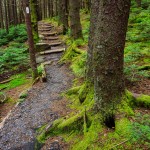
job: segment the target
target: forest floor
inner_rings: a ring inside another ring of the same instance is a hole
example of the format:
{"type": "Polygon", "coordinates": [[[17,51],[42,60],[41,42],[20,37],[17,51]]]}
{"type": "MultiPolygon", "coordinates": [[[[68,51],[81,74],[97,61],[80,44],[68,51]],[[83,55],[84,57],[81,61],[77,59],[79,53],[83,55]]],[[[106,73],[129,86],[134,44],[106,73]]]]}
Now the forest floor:
{"type": "MultiPolygon", "coordinates": [[[[74,77],[69,69],[67,65],[58,63],[59,60],[62,55],[62,53],[53,53],[55,54],[50,54],[42,56],[37,56],[39,60],[44,62],[47,61],[51,60],[53,62],[49,65],[46,65],[47,82],[44,83],[40,82],[37,83],[29,90],[28,95],[24,102],[20,103],[14,107],[8,117],[5,121],[1,123],[0,130],[0,149],[2,150],[15,149],[30,149],[30,150],[34,149],[34,144],[35,140],[36,130],[38,128],[42,125],[53,121],[65,113],[69,113],[69,109],[66,108],[66,100],[60,95],[67,89],[71,86],[72,81],[74,77]]],[[[51,48],[52,50],[64,47],[64,45],[60,45],[51,48]]],[[[43,29],[43,23],[39,24],[41,25],[43,29]]],[[[54,41],[49,41],[52,42],[54,41]]]]}
{"type": "MultiPolygon", "coordinates": [[[[86,54],[89,30],[89,16],[82,12],[81,19],[83,28],[84,40],[73,41],[68,37],[62,36],[65,40],[68,49],[66,53],[71,65],[59,63],[63,53],[55,53],[44,55],[37,54],[37,63],[40,64],[44,62],[50,61],[50,65],[46,65],[47,82],[42,82],[40,81],[31,87],[31,80],[30,76],[26,81],[26,74],[22,76],[25,77],[25,84],[10,89],[6,89],[6,94],[11,97],[14,101],[9,100],[9,101],[0,105],[0,150],[15,149],[19,149],[32,150],[36,141],[39,130],[44,130],[51,125],[53,121],[59,118],[64,119],[65,124],[70,119],[79,114],[86,106],[91,105],[89,101],[82,104],[79,101],[78,97],[79,91],[66,98],[64,93],[72,88],[77,89],[81,88],[84,81],[85,66],[86,54]],[[15,105],[18,100],[20,93],[27,89],[29,89],[27,98],[16,105],[15,105]],[[74,50],[70,53],[67,53],[69,49],[74,50]],[[11,113],[7,113],[11,110],[11,113]]],[[[115,130],[104,127],[97,131],[99,122],[94,127],[94,123],[88,128],[88,132],[83,132],[83,124],[81,130],[74,129],[67,133],[60,132],[59,134],[50,135],[50,138],[45,136],[43,150],[56,148],[57,150],[62,149],[66,150],[71,148],[76,150],[98,148],[102,146],[105,149],[111,149],[110,147],[116,146],[121,141],[127,141],[127,143],[120,144],[118,149],[143,149],[148,150],[148,146],[143,144],[142,142],[144,135],[148,134],[146,126],[149,121],[150,112],[149,108],[135,107],[134,111],[135,115],[124,114],[126,118],[121,119],[117,116],[116,124],[118,125],[115,130]],[[140,141],[130,142],[130,138],[128,139],[130,132],[127,131],[128,125],[128,120],[131,123],[139,123],[137,129],[133,130],[134,136],[140,137],[140,141]],[[65,134],[65,138],[60,134],[65,134]]],[[[134,50],[139,51],[134,47],[129,46],[142,46],[134,42],[132,43],[127,43],[126,54],[125,59],[126,63],[126,86],[128,90],[132,92],[135,97],[140,94],[150,95],[150,82],[149,78],[139,75],[140,70],[138,65],[148,65],[147,60],[149,63],[148,54],[149,56],[146,43],[144,48],[138,47],[140,51],[137,56],[134,50]],[[145,58],[145,64],[142,63],[145,58]],[[143,55],[142,52],[146,52],[143,55]]],[[[40,43],[45,43],[53,45],[51,50],[61,49],[66,47],[60,39],[62,39],[55,32],[62,33],[59,27],[55,27],[51,24],[41,22],[39,25],[39,33],[43,39],[40,43]]],[[[147,76],[148,69],[141,72],[146,76],[147,76]]],[[[89,117],[93,117],[89,110],[88,112],[89,117]]],[[[89,100],[91,101],[91,96],[89,100]]]]}

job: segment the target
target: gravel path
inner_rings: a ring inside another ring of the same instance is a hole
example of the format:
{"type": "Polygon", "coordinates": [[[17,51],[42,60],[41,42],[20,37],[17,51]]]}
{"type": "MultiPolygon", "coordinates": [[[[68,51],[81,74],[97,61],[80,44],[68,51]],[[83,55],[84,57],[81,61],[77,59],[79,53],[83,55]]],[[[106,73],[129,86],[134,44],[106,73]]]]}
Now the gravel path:
{"type": "Polygon", "coordinates": [[[50,54],[52,55],[43,56],[43,60],[53,60],[52,64],[46,66],[47,78],[48,78],[46,83],[37,83],[33,88],[29,90],[29,92],[28,96],[24,102],[20,104],[14,109],[12,111],[10,115],[6,121],[5,122],[4,126],[0,130],[0,150],[32,150],[34,149],[35,137],[35,130],[44,124],[53,121],[59,117],[58,115],[53,112],[52,113],[51,106],[52,102],[56,100],[61,100],[61,98],[60,94],[70,87],[72,82],[73,76],[68,68],[64,65],[62,65],[58,64],[58,60],[60,59],[61,55],[62,54],[50,54]]]}

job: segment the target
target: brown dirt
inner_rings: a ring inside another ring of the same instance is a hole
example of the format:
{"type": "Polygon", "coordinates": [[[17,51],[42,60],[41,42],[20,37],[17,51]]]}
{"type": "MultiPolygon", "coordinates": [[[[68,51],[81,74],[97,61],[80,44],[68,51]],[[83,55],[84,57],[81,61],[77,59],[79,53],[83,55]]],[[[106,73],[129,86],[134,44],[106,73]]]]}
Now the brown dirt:
{"type": "Polygon", "coordinates": [[[12,100],[5,103],[0,104],[0,122],[4,121],[3,120],[14,106],[17,102],[18,99],[21,92],[27,89],[32,85],[29,84],[24,84],[26,85],[22,85],[18,87],[11,89],[7,91],[6,90],[6,95],[9,96],[7,97],[11,99],[12,100]]]}
{"type": "Polygon", "coordinates": [[[138,94],[143,94],[150,95],[150,80],[145,78],[141,79],[141,80],[136,82],[132,82],[132,83],[128,81],[126,83],[127,88],[132,92],[138,94]]]}

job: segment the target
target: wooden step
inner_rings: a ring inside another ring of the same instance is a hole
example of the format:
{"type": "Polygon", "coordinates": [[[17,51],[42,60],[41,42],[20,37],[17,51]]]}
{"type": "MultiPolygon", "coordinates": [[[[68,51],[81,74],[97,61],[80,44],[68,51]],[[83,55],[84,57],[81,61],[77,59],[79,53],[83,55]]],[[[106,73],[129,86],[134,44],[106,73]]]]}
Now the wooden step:
{"type": "Polygon", "coordinates": [[[53,28],[55,26],[49,25],[39,25],[38,28],[46,29],[49,28],[53,28]]]}
{"type": "Polygon", "coordinates": [[[57,35],[57,32],[48,32],[46,33],[40,33],[45,36],[50,36],[57,35]]]}
{"type": "Polygon", "coordinates": [[[47,37],[42,37],[42,40],[58,40],[60,38],[58,36],[54,37],[54,36],[49,37],[51,36],[47,37]]]}
{"type": "Polygon", "coordinates": [[[38,31],[50,31],[51,29],[52,28],[43,29],[45,28],[41,29],[43,28],[40,29],[39,27],[38,31]]]}
{"type": "Polygon", "coordinates": [[[65,51],[65,48],[61,48],[61,49],[52,50],[48,50],[46,51],[40,52],[41,55],[54,53],[59,53],[65,51]]]}
{"type": "Polygon", "coordinates": [[[57,46],[62,44],[62,42],[55,42],[51,43],[46,43],[50,46],[57,46]]]}

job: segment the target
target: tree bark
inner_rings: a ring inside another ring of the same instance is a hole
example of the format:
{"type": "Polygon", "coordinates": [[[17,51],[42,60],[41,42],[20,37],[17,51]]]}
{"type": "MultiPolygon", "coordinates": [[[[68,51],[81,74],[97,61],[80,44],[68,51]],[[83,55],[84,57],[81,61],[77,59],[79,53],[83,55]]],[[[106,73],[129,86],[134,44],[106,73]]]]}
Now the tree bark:
{"type": "Polygon", "coordinates": [[[4,26],[3,13],[3,8],[2,1],[0,1],[0,28],[2,28],[3,30],[4,26]]]}
{"type": "Polygon", "coordinates": [[[91,1],[92,7],[91,11],[90,26],[90,30],[89,39],[88,46],[87,61],[87,67],[86,74],[86,78],[88,81],[89,82],[93,83],[94,81],[93,66],[92,67],[93,63],[93,46],[94,42],[93,42],[95,34],[95,30],[97,21],[98,13],[99,5],[99,1],[97,0],[93,0],[91,1]]]}
{"type": "Polygon", "coordinates": [[[71,0],[69,1],[70,9],[70,13],[69,11],[70,15],[70,22],[71,36],[73,39],[83,38],[81,25],[80,18],[80,1],[78,0],[71,0]]]}
{"type": "Polygon", "coordinates": [[[34,43],[38,42],[39,37],[38,32],[38,0],[30,0],[31,15],[32,29],[33,37],[34,39],[34,43]]]}
{"type": "Polygon", "coordinates": [[[7,34],[9,33],[9,29],[8,18],[7,6],[7,2],[8,1],[4,0],[4,4],[5,12],[5,26],[7,34]]]}
{"type": "Polygon", "coordinates": [[[28,40],[29,46],[30,60],[30,64],[32,69],[32,73],[33,79],[37,78],[38,77],[37,66],[35,54],[34,41],[32,31],[31,17],[29,5],[29,0],[24,0],[24,5],[25,15],[25,19],[27,28],[28,40]]]}
{"type": "Polygon", "coordinates": [[[99,12],[97,16],[97,20],[95,29],[94,30],[96,34],[95,34],[93,42],[93,55],[94,77],[94,87],[96,106],[97,110],[99,110],[102,114],[104,118],[104,123],[107,119],[108,120],[113,118],[114,114],[117,104],[121,102],[122,95],[124,94],[124,81],[123,68],[124,50],[126,34],[129,14],[130,6],[130,0],[103,0],[99,1],[99,12]]]}
{"type": "Polygon", "coordinates": [[[63,26],[63,34],[65,35],[66,34],[68,30],[68,25],[69,27],[68,22],[68,0],[59,0],[59,16],[60,20],[59,18],[60,24],[64,25],[63,26]]]}

